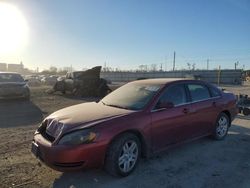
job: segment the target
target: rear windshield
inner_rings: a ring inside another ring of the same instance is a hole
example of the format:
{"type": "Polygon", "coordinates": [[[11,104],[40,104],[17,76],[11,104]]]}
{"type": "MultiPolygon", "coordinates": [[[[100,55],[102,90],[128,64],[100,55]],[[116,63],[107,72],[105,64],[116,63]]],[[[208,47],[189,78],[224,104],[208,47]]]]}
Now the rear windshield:
{"type": "Polygon", "coordinates": [[[3,82],[22,82],[25,80],[20,76],[22,75],[16,74],[0,74],[0,80],[1,84],[3,82]]]}

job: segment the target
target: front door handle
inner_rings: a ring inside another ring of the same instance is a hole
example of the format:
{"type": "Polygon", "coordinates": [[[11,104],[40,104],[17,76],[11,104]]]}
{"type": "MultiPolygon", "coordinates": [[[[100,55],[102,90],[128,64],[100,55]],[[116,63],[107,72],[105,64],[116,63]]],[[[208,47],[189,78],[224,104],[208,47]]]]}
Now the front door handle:
{"type": "Polygon", "coordinates": [[[213,108],[214,107],[218,106],[217,105],[215,101],[212,103],[213,108]]]}

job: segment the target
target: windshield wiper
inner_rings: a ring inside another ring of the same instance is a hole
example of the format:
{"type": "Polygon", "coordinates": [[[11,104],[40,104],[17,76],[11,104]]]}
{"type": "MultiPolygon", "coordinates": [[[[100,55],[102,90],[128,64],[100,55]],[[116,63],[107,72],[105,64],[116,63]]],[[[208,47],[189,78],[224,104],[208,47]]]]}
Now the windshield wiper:
{"type": "Polygon", "coordinates": [[[102,101],[100,102],[104,105],[105,105],[107,104],[102,101]]]}
{"type": "Polygon", "coordinates": [[[132,110],[130,108],[117,105],[109,104],[104,103],[106,102],[101,101],[102,104],[106,106],[114,107],[123,109],[132,110]]]}
{"type": "Polygon", "coordinates": [[[125,107],[117,105],[109,104],[104,104],[107,106],[119,108],[124,109],[130,110],[130,108],[125,107]]]}

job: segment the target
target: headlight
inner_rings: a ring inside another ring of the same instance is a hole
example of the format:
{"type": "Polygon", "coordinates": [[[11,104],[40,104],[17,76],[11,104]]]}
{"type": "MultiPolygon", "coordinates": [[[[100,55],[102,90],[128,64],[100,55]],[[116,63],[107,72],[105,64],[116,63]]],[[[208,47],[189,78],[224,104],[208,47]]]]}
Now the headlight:
{"type": "Polygon", "coordinates": [[[61,145],[76,145],[89,143],[94,141],[97,135],[93,132],[89,130],[81,130],[77,131],[74,132],[70,133],[69,133],[63,136],[60,140],[58,144],[61,145]]]}

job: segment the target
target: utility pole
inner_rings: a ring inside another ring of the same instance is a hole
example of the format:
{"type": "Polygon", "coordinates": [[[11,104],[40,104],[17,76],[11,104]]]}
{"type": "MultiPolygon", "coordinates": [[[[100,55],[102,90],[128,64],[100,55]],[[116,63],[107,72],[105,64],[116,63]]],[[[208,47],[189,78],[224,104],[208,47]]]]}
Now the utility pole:
{"type": "Polygon", "coordinates": [[[106,60],[104,63],[104,72],[107,72],[106,67],[106,60]]]}
{"type": "Polygon", "coordinates": [[[207,59],[207,70],[209,70],[209,59],[207,59]]]}
{"type": "Polygon", "coordinates": [[[239,61],[238,61],[236,62],[235,63],[235,69],[236,71],[238,64],[239,66],[239,61]]]}
{"type": "Polygon", "coordinates": [[[167,57],[165,55],[165,71],[167,71],[167,57]]]}
{"type": "Polygon", "coordinates": [[[221,66],[219,64],[218,72],[217,81],[218,87],[220,85],[220,81],[221,73],[221,66]]]}
{"type": "Polygon", "coordinates": [[[175,64],[176,52],[174,51],[173,66],[173,72],[175,69],[175,64]]]}

